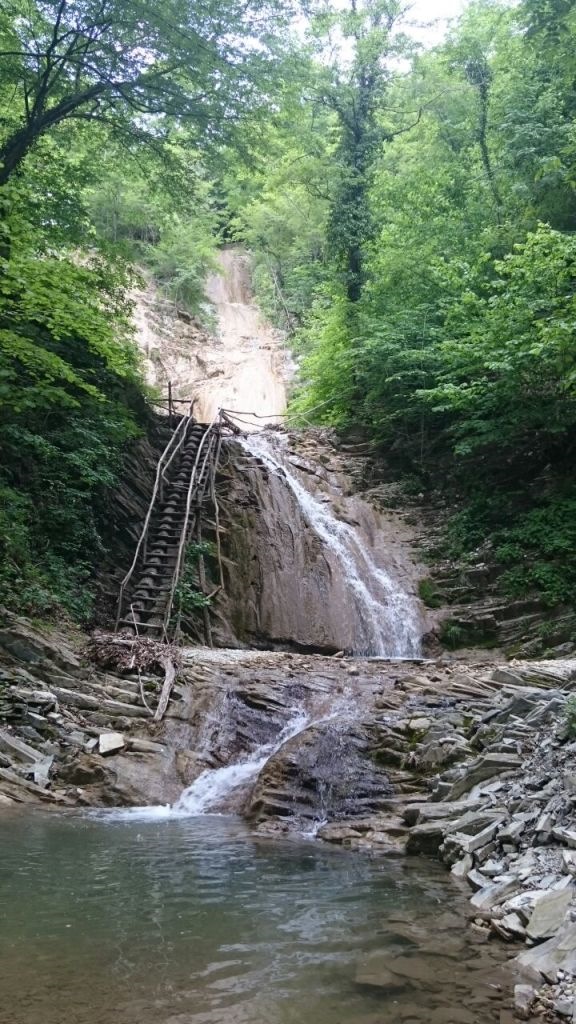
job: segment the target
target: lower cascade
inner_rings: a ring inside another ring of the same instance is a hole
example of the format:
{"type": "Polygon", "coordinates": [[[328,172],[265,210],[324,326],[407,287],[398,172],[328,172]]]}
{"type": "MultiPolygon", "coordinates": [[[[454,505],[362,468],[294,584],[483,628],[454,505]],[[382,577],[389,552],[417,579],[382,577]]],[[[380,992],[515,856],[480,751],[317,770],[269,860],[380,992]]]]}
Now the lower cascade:
{"type": "MultiPolygon", "coordinates": [[[[354,654],[389,659],[409,659],[419,657],[421,648],[421,612],[415,595],[406,590],[401,581],[376,562],[376,552],[372,551],[353,525],[343,521],[332,511],[328,499],[315,494],[297,474],[297,470],[290,462],[281,436],[276,432],[262,432],[245,435],[239,441],[250,462],[262,466],[289,494],[296,504],[306,529],[312,533],[330,561],[333,574],[339,574],[351,615],[355,616],[359,624],[354,654]]],[[[348,723],[355,717],[350,701],[335,692],[319,714],[313,714],[310,709],[296,706],[290,709],[288,721],[273,738],[256,745],[241,757],[221,767],[204,769],[170,807],[157,807],[158,815],[191,816],[236,811],[242,807],[245,795],[271,760],[289,742],[312,727],[318,728],[342,715],[348,723]]],[[[323,816],[317,813],[316,825],[323,816]]],[[[144,813],[154,814],[153,807],[144,813]]]]}
{"type": "Polygon", "coordinates": [[[183,792],[172,808],[175,814],[199,815],[226,806],[226,800],[234,791],[254,780],[273,754],[280,750],[283,744],[306,729],[309,723],[307,713],[297,712],[294,717],[281,732],[277,740],[258,747],[246,760],[214,770],[206,770],[188,787],[183,792]]]}

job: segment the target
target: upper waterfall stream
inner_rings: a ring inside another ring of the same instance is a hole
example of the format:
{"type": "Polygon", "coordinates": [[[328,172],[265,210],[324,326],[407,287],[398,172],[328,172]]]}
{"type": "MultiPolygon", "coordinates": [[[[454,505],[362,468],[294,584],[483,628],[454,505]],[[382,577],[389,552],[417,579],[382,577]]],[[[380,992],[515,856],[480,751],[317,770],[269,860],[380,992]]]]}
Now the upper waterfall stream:
{"type": "MultiPolygon", "coordinates": [[[[240,442],[247,453],[264,464],[268,471],[280,478],[292,494],[304,522],[331,556],[341,575],[349,604],[349,613],[359,622],[353,654],[408,658],[420,656],[422,627],[420,604],[415,595],[407,590],[404,582],[376,561],[376,553],[369,549],[366,538],[360,537],[356,528],[335,515],[327,498],[323,495],[323,500],[305,485],[306,474],[298,476],[286,453],[279,435],[269,432],[249,435],[240,442]]],[[[379,552],[381,561],[385,561],[385,552],[379,552]]]]}

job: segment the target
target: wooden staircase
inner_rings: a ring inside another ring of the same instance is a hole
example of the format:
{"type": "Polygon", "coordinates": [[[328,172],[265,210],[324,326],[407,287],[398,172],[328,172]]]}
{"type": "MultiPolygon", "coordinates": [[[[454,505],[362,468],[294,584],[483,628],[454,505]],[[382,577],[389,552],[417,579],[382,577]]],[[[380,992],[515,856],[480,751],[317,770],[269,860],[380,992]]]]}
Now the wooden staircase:
{"type": "Polygon", "coordinates": [[[220,454],[224,422],[220,416],[210,425],[197,423],[190,414],[180,418],[158,463],[153,493],[132,564],[121,584],[115,629],[162,641],[171,641],[176,637],[179,627],[175,598],[185,564],[187,548],[193,538],[199,535],[202,510],[209,501],[215,502],[215,476],[220,454]]]}

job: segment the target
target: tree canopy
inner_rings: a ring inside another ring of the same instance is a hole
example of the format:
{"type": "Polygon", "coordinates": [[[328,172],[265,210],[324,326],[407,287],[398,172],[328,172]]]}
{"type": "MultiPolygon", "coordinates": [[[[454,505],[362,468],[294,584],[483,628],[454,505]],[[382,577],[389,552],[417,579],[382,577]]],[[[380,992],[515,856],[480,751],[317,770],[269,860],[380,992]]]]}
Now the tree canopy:
{"type": "Polygon", "coordinates": [[[10,0],[0,16],[0,52],[3,105],[0,153],[0,184],[6,184],[41,136],[68,120],[103,124],[113,134],[158,145],[174,120],[186,123],[204,142],[222,138],[247,110],[261,104],[269,81],[272,43],[271,23],[278,25],[280,8],[272,1],[260,3],[231,0],[164,0],[160,3],[144,0],[42,0],[30,3],[10,0]]]}

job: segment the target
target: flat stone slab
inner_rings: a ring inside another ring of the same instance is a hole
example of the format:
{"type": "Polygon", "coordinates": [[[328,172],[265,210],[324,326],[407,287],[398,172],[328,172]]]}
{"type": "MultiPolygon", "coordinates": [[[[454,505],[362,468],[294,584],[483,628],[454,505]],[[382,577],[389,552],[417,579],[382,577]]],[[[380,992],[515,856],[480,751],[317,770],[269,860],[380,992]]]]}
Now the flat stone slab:
{"type": "Polygon", "coordinates": [[[403,990],[408,982],[397,975],[393,974],[388,965],[390,958],[390,952],[375,951],[362,959],[357,966],[355,980],[356,984],[389,990],[403,990]]]}
{"type": "Polygon", "coordinates": [[[152,741],[141,738],[128,738],[127,741],[128,750],[140,753],[159,754],[165,753],[167,748],[163,745],[152,741]]]}
{"type": "Polygon", "coordinates": [[[39,752],[11,733],[6,729],[0,729],[0,750],[5,752],[15,760],[29,764],[33,764],[44,759],[44,755],[39,752]]]}
{"type": "Polygon", "coordinates": [[[538,940],[552,937],[561,927],[572,902],[573,892],[573,886],[563,890],[547,892],[536,904],[529,921],[526,930],[528,935],[531,939],[538,940]]]}
{"type": "Polygon", "coordinates": [[[511,895],[522,888],[522,883],[515,877],[509,877],[507,879],[492,883],[479,890],[470,900],[471,904],[475,909],[482,910],[489,910],[493,907],[505,902],[511,895]]]}
{"type": "Polygon", "coordinates": [[[488,752],[466,767],[462,777],[453,783],[448,796],[449,800],[456,801],[480,783],[500,774],[512,771],[517,771],[522,765],[522,758],[514,754],[488,752]]]}
{"type": "Polygon", "coordinates": [[[446,827],[446,823],[445,819],[440,819],[416,825],[409,833],[406,845],[406,853],[410,855],[429,854],[433,855],[437,853],[443,841],[446,827]]]}
{"type": "Polygon", "coordinates": [[[126,744],[125,738],[123,734],[118,732],[109,732],[100,734],[98,744],[99,753],[103,756],[114,754],[119,752],[125,748],[126,744]]]}
{"type": "Polygon", "coordinates": [[[562,926],[556,935],[537,947],[523,952],[515,958],[515,962],[521,967],[529,967],[535,969],[548,981],[554,984],[557,980],[559,969],[576,974],[576,924],[570,922],[562,926]]]}

